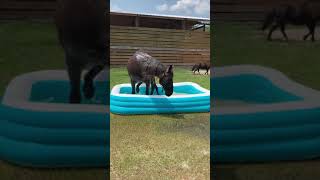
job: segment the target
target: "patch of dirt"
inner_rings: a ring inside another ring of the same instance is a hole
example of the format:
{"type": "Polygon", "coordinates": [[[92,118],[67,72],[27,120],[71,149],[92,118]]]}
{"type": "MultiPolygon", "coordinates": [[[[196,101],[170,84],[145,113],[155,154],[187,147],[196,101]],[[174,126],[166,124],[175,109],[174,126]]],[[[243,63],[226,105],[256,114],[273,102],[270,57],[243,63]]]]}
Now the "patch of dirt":
{"type": "MultiPolygon", "coordinates": [[[[301,41],[303,40],[303,36],[307,34],[309,32],[307,28],[289,28],[291,29],[286,29],[286,33],[289,39],[290,40],[301,41]]],[[[280,30],[278,29],[273,32],[272,37],[273,40],[284,40],[284,38],[280,30]]],[[[316,28],[315,33],[315,38],[316,40],[320,40],[320,28],[316,28]]],[[[266,39],[269,31],[270,30],[265,30],[264,33],[266,39]]],[[[311,34],[308,38],[308,40],[311,40],[311,34]]]]}

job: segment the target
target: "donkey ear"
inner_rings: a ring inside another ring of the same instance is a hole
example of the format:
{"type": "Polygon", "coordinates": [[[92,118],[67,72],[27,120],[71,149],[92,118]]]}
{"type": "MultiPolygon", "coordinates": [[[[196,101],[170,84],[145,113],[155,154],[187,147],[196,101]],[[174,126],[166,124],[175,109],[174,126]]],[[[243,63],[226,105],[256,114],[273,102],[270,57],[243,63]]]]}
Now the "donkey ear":
{"type": "Polygon", "coordinates": [[[168,67],[167,68],[166,72],[168,73],[172,73],[173,71],[173,65],[171,65],[168,67]]]}

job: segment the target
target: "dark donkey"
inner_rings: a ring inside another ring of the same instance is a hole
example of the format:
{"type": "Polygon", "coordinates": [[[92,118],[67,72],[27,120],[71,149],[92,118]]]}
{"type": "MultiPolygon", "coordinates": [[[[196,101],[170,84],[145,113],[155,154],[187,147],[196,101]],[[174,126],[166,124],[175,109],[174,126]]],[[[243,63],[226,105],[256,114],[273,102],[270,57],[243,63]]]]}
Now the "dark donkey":
{"type": "Polygon", "coordinates": [[[141,51],[137,51],[129,60],[127,65],[128,73],[130,77],[132,89],[132,94],[136,93],[135,87],[136,83],[139,83],[137,89],[138,89],[141,82],[147,83],[146,84],[146,95],[150,94],[149,93],[149,86],[151,85],[153,89],[155,85],[155,77],[159,77],[159,82],[162,86],[165,92],[166,97],[167,96],[171,96],[173,92],[173,66],[171,65],[167,67],[166,67],[157,60],[148,54],[141,51]]]}
{"type": "Polygon", "coordinates": [[[272,32],[278,28],[279,28],[287,41],[288,39],[287,35],[285,31],[286,24],[301,25],[306,25],[310,31],[305,35],[304,34],[303,40],[306,40],[311,34],[311,40],[313,41],[315,40],[314,36],[316,24],[320,17],[320,2],[310,0],[298,5],[296,4],[283,4],[277,7],[275,7],[269,12],[267,14],[263,24],[262,30],[267,29],[271,24],[272,26],[269,31],[268,36],[268,40],[271,40],[272,32]]]}
{"type": "Polygon", "coordinates": [[[56,25],[60,42],[65,51],[65,60],[70,81],[71,89],[69,97],[69,103],[81,103],[81,97],[80,84],[82,71],[86,68],[90,66],[90,70],[85,74],[84,78],[83,93],[86,98],[92,98],[94,95],[94,85],[93,80],[97,74],[101,72],[108,63],[109,54],[108,56],[107,20],[105,12],[106,4],[106,0],[59,0],[55,20],[56,25]]]}
{"type": "Polygon", "coordinates": [[[197,70],[200,75],[200,70],[202,69],[206,70],[206,73],[204,74],[208,74],[208,73],[210,69],[210,65],[209,65],[205,63],[197,63],[199,64],[195,64],[192,68],[193,74],[194,72],[194,75],[197,70]]]}

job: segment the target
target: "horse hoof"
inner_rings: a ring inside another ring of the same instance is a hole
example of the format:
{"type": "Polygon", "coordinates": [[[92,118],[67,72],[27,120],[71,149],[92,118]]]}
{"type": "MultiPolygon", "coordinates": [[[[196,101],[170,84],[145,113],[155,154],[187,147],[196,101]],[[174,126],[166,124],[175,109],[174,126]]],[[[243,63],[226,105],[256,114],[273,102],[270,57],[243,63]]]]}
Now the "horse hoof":
{"type": "Polygon", "coordinates": [[[83,91],[85,98],[90,99],[94,96],[94,92],[95,90],[93,86],[88,85],[84,85],[83,90],[83,91]]]}

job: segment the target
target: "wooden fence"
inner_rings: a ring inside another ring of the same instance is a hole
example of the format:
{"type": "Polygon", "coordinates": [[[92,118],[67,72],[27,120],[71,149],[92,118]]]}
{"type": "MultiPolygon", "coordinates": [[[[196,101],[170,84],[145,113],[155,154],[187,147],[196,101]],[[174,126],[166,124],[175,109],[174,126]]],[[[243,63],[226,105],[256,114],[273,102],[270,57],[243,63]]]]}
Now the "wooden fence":
{"type": "Polygon", "coordinates": [[[134,54],[134,52],[141,49],[165,64],[184,65],[190,65],[199,62],[203,62],[210,63],[210,32],[183,30],[164,29],[152,28],[132,27],[116,26],[111,26],[110,33],[111,40],[110,43],[110,60],[111,65],[125,65],[130,57],[134,54]]]}
{"type": "Polygon", "coordinates": [[[49,18],[53,18],[55,12],[56,4],[56,0],[0,0],[0,19],[6,19],[35,18],[43,18],[47,19],[49,18]]]}

